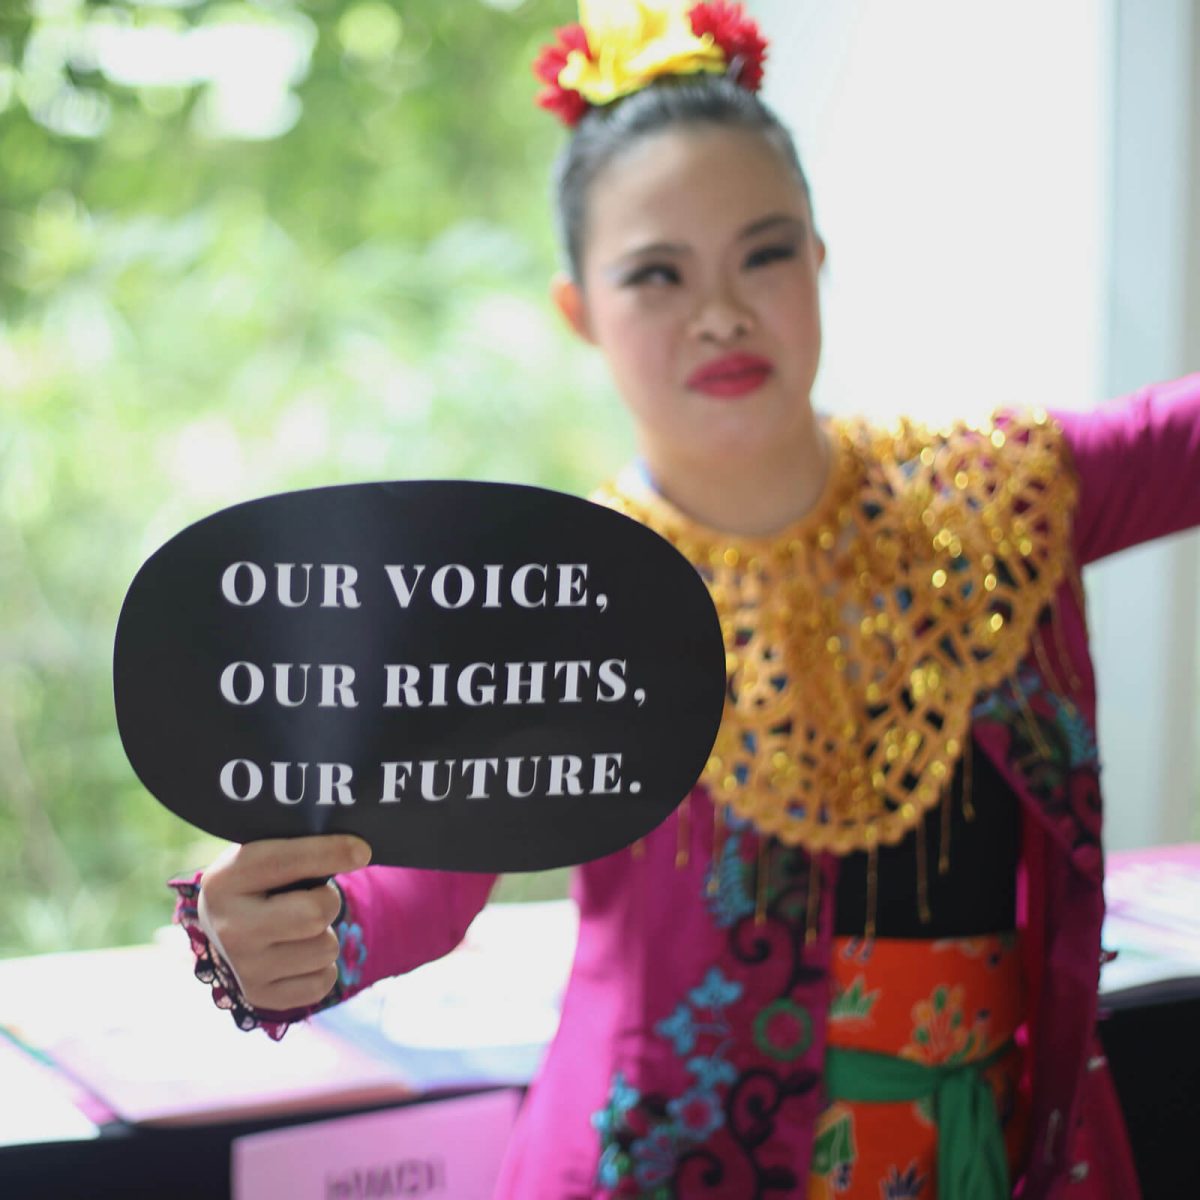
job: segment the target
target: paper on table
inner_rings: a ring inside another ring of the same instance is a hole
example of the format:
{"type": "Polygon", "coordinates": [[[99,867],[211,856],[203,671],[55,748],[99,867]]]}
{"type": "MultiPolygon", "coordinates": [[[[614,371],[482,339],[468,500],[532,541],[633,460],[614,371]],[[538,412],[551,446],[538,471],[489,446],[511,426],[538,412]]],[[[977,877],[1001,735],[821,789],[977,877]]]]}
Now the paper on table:
{"type": "Polygon", "coordinates": [[[0,1032],[0,1147],[43,1142],[61,1142],[93,1139],[99,1135],[98,1126],[82,1113],[73,1101],[73,1086],[0,1032]]]}
{"type": "Polygon", "coordinates": [[[185,935],[176,928],[162,945],[33,957],[0,963],[0,1023],[14,1030],[25,1043],[39,1049],[102,1098],[125,1120],[146,1124],[189,1123],[401,1099],[412,1095],[412,1089],[389,1064],[377,1062],[331,1033],[310,1024],[295,1026],[279,1044],[262,1034],[239,1031],[228,1014],[214,1007],[209,989],[194,979],[185,935]]]}

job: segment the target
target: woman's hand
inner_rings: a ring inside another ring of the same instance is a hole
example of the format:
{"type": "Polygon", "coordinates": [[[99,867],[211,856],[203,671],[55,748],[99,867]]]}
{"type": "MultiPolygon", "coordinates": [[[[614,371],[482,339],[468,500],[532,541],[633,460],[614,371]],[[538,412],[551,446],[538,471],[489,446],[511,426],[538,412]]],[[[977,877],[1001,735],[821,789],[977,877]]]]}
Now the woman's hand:
{"type": "Polygon", "coordinates": [[[347,834],[273,839],[229,847],[201,876],[198,915],[202,930],[236,977],[245,1001],[258,1010],[284,1011],[316,1005],[329,994],[337,980],[338,940],[331,926],[340,909],[341,897],[332,881],[296,890],[278,891],[303,880],[324,879],[365,866],[370,860],[370,847],[361,839],[347,834]]]}

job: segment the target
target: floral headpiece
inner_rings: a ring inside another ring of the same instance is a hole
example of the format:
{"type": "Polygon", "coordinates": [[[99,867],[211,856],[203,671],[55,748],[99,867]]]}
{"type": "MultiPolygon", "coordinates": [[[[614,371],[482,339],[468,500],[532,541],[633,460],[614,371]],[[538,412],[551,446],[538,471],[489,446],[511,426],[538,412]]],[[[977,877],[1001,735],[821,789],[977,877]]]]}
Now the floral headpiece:
{"type": "Polygon", "coordinates": [[[748,91],[757,91],[761,85],[767,46],[755,22],[746,16],[740,4],[722,0],[694,4],[691,0],[579,0],[580,23],[558,29],[556,43],[545,47],[533,65],[534,73],[547,85],[536,99],[539,105],[556,114],[567,126],[575,126],[590,108],[606,105],[666,75],[727,74],[748,91]]]}

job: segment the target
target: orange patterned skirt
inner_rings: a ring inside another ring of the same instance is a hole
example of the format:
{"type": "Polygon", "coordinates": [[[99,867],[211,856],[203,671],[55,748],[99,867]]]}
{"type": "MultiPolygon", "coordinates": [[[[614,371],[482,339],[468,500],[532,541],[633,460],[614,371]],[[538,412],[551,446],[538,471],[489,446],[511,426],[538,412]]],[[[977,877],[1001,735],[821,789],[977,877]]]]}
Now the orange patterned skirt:
{"type": "MultiPolygon", "coordinates": [[[[1023,1060],[1018,1045],[995,1057],[1013,1038],[1023,1016],[1022,980],[1015,934],[935,940],[835,938],[833,958],[833,998],[829,1012],[828,1045],[896,1056],[929,1066],[948,1066],[995,1058],[983,1071],[994,1096],[1013,1180],[1023,1164],[1029,1115],[1019,1088],[1023,1060]]],[[[937,1196],[937,1129],[928,1101],[872,1103],[833,1100],[816,1125],[809,1200],[934,1200],[937,1196]]]]}

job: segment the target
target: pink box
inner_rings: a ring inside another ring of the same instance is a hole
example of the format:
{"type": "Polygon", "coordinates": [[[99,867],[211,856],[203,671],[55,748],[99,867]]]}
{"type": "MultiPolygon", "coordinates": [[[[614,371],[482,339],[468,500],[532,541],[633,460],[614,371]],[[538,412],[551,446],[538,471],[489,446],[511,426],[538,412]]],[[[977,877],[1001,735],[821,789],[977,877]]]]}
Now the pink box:
{"type": "Polygon", "coordinates": [[[357,1200],[387,1196],[457,1200],[490,1200],[520,1101],[520,1092],[513,1088],[446,1100],[415,1103],[392,1110],[319,1122],[238,1138],[232,1143],[232,1200],[357,1200]]]}

